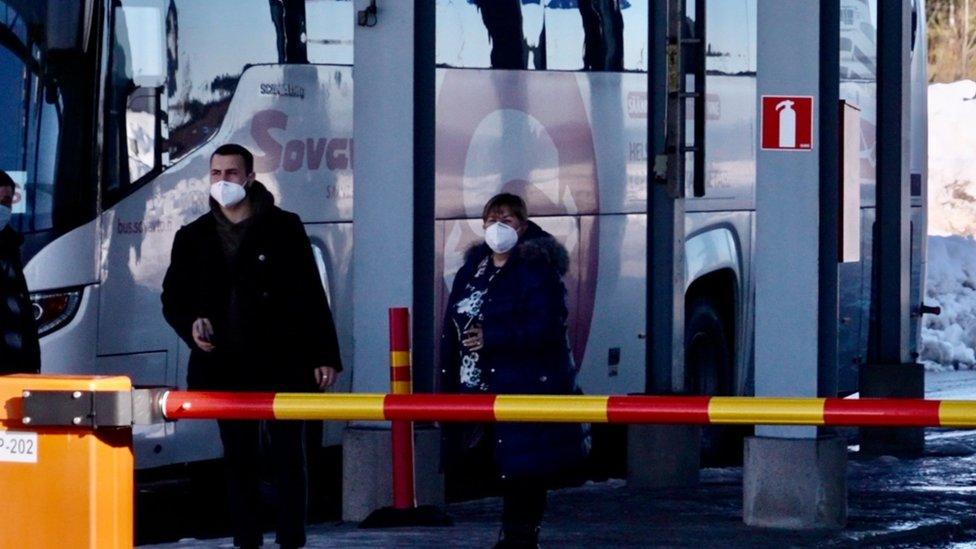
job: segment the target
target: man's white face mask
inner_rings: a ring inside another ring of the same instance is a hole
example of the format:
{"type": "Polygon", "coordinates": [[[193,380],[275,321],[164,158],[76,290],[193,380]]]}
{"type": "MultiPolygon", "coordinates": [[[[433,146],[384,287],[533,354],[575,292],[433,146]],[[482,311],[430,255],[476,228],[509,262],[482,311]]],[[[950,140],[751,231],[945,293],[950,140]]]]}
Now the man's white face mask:
{"type": "Polygon", "coordinates": [[[12,215],[12,209],[4,205],[0,205],[0,230],[3,230],[8,224],[11,219],[12,215]]]}
{"type": "Polygon", "coordinates": [[[224,180],[217,182],[210,185],[210,194],[213,199],[224,208],[232,207],[242,201],[246,195],[246,189],[240,184],[231,182],[224,180]]]}
{"type": "Polygon", "coordinates": [[[518,234],[516,230],[504,223],[499,222],[495,222],[486,229],[485,234],[485,240],[489,247],[496,253],[502,254],[511,250],[516,244],[518,240],[518,234]]]}

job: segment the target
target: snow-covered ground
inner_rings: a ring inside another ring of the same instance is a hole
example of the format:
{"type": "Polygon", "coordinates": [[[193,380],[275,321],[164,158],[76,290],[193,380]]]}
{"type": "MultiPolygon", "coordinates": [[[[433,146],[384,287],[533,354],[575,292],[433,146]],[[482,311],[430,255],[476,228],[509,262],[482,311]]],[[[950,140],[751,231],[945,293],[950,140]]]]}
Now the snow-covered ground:
{"type": "Polygon", "coordinates": [[[948,84],[932,84],[929,89],[929,166],[928,189],[929,227],[926,303],[941,306],[942,312],[940,316],[925,315],[922,332],[921,359],[929,369],[970,369],[976,366],[976,251],[976,129],[976,83],[966,80],[948,84]]]}

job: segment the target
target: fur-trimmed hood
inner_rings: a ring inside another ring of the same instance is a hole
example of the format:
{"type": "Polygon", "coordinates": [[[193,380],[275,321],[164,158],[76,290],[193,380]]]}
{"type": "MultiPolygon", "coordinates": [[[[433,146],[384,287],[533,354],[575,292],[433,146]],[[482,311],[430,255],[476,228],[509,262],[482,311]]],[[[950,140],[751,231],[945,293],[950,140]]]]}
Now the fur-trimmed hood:
{"type": "MultiPolygon", "coordinates": [[[[567,249],[551,235],[532,221],[528,221],[526,230],[520,238],[512,254],[524,260],[539,259],[544,260],[556,270],[560,277],[564,276],[568,271],[569,265],[569,257],[567,249]]],[[[465,263],[487,256],[491,251],[487,244],[483,241],[470,246],[465,254],[465,263]]]]}

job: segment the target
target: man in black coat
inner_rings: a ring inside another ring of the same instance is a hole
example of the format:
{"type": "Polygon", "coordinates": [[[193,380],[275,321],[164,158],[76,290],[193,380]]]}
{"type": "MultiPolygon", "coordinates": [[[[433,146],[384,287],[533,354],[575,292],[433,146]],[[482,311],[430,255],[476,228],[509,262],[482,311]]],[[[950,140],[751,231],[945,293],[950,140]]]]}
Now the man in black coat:
{"type": "MultiPolygon", "coordinates": [[[[341,369],[336,332],[309,241],[299,216],[276,207],[271,193],[254,179],[252,154],[242,146],[231,144],[220,146],[211,157],[211,211],[176,232],[170,265],[163,283],[163,313],[169,323],[191,349],[187,383],[190,390],[270,391],[311,391],[332,385],[341,369]]],[[[256,421],[219,421],[228,475],[229,498],[234,524],[234,545],[258,548],[262,543],[259,484],[260,424],[256,421]]],[[[307,487],[303,421],[274,421],[267,424],[278,493],[277,541],[283,548],[304,546],[307,487]]]]}
{"type": "Polygon", "coordinates": [[[23,272],[20,251],[24,238],[9,225],[12,214],[12,205],[16,189],[14,182],[6,172],[0,171],[0,374],[23,373],[38,373],[40,369],[40,354],[37,328],[23,272]]]}

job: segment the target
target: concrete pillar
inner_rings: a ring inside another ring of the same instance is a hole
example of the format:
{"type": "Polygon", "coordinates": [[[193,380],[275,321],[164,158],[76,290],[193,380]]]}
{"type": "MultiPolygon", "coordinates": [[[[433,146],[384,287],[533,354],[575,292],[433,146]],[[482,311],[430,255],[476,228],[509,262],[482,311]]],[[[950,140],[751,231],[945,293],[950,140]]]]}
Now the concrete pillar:
{"type": "MultiPolygon", "coordinates": [[[[389,389],[388,308],[406,306],[412,309],[414,344],[414,377],[429,380],[432,342],[433,272],[433,143],[434,68],[433,3],[407,1],[379,2],[374,26],[355,26],[353,78],[357,85],[354,96],[355,188],[353,239],[353,312],[354,358],[351,370],[353,392],[386,393],[389,389]]],[[[365,423],[347,428],[344,444],[343,494],[349,504],[344,506],[344,516],[353,520],[363,517],[363,508],[389,501],[391,476],[390,437],[388,425],[365,423]]],[[[417,495],[444,489],[436,474],[417,476],[417,495]]],[[[439,444],[439,437],[418,431],[417,464],[438,463],[438,459],[419,460],[429,441],[433,449],[439,444]]],[[[370,0],[355,0],[355,11],[366,10],[370,0]]]]}
{"type": "MultiPolygon", "coordinates": [[[[648,73],[649,105],[648,142],[652,152],[648,156],[647,174],[654,182],[648,186],[647,267],[647,300],[646,391],[650,394],[666,394],[683,389],[684,337],[685,243],[684,171],[680,156],[667,153],[672,140],[680,144],[684,138],[685,119],[673,110],[675,99],[669,107],[667,84],[668,65],[667,46],[668,36],[680,32],[682,25],[669,20],[668,0],[654,0],[649,11],[650,69],[648,73]],[[657,158],[668,158],[667,170],[654,163],[657,158]],[[666,142],[665,130],[671,134],[666,142]]],[[[671,14],[670,19],[680,19],[671,14]]]]}
{"type": "Polygon", "coordinates": [[[908,342],[911,310],[909,302],[910,268],[910,188],[909,184],[910,68],[911,0],[889,0],[878,5],[877,159],[877,230],[875,242],[876,262],[874,266],[877,301],[876,330],[872,361],[879,364],[903,364],[911,362],[908,342]]]}
{"type": "MultiPolygon", "coordinates": [[[[343,485],[342,520],[357,522],[362,521],[374,511],[392,505],[391,446],[390,429],[379,426],[347,427],[343,437],[343,485]]],[[[440,433],[438,429],[417,427],[414,432],[416,497],[418,505],[444,506],[444,479],[439,470],[440,458],[440,433]]]]}
{"type": "MultiPolygon", "coordinates": [[[[861,368],[860,380],[861,397],[883,397],[924,398],[924,379],[922,366],[912,362],[909,345],[911,313],[914,304],[910,303],[910,193],[909,176],[910,78],[911,0],[891,0],[878,4],[877,163],[877,216],[875,237],[874,292],[876,314],[872,315],[872,347],[869,351],[870,365],[861,368]]],[[[861,451],[866,454],[921,455],[924,449],[924,434],[922,429],[861,429],[861,451]]]]}
{"type": "Polygon", "coordinates": [[[630,425],[628,431],[628,452],[627,483],[629,487],[640,488],[664,488],[696,486],[699,481],[701,428],[697,426],[673,425],[630,425]]]}
{"type": "MultiPolygon", "coordinates": [[[[862,365],[860,372],[861,391],[859,395],[863,398],[924,398],[924,368],[919,364],[910,363],[887,365],[862,365]]],[[[917,457],[924,453],[924,428],[860,428],[860,453],[871,456],[890,455],[902,457],[917,457]]]]}
{"type": "MultiPolygon", "coordinates": [[[[837,222],[822,218],[821,184],[837,184],[837,176],[826,167],[821,171],[820,109],[837,109],[837,103],[821,104],[821,2],[812,0],[758,0],[757,109],[762,114],[764,95],[777,96],[812,97],[811,138],[807,148],[796,150],[762,150],[761,129],[757,166],[756,217],[756,321],[755,396],[817,397],[821,389],[821,363],[826,353],[820,353],[821,314],[832,309],[822,307],[823,301],[837,296],[821,295],[821,223],[837,222]]],[[[818,439],[816,427],[757,426],[756,437],[747,439],[744,469],[744,520],[748,525],[793,528],[839,527],[846,520],[845,445],[835,439],[818,439]]],[[[836,276],[836,258],[829,272],[836,276]]],[[[835,331],[837,324],[824,323],[835,331]]]]}
{"type": "MultiPolygon", "coordinates": [[[[684,117],[668,108],[668,36],[683,31],[684,19],[668,12],[669,0],[651,0],[649,7],[649,50],[650,68],[648,72],[649,108],[648,139],[650,151],[647,172],[654,181],[648,186],[647,269],[647,331],[645,361],[647,369],[645,391],[656,396],[684,390],[684,247],[685,241],[684,170],[677,155],[668,155],[665,128],[674,142],[682,142],[684,129],[684,117]],[[670,165],[665,169],[654,161],[659,158],[669,158],[670,165]]],[[[701,430],[696,427],[640,425],[628,427],[628,485],[640,487],[687,486],[697,484],[701,430]]]]}
{"type": "Polygon", "coordinates": [[[743,515],[745,523],[753,526],[792,529],[844,528],[847,514],[846,481],[846,443],[842,438],[798,439],[748,437],[745,446],[743,488],[743,515]]]}

